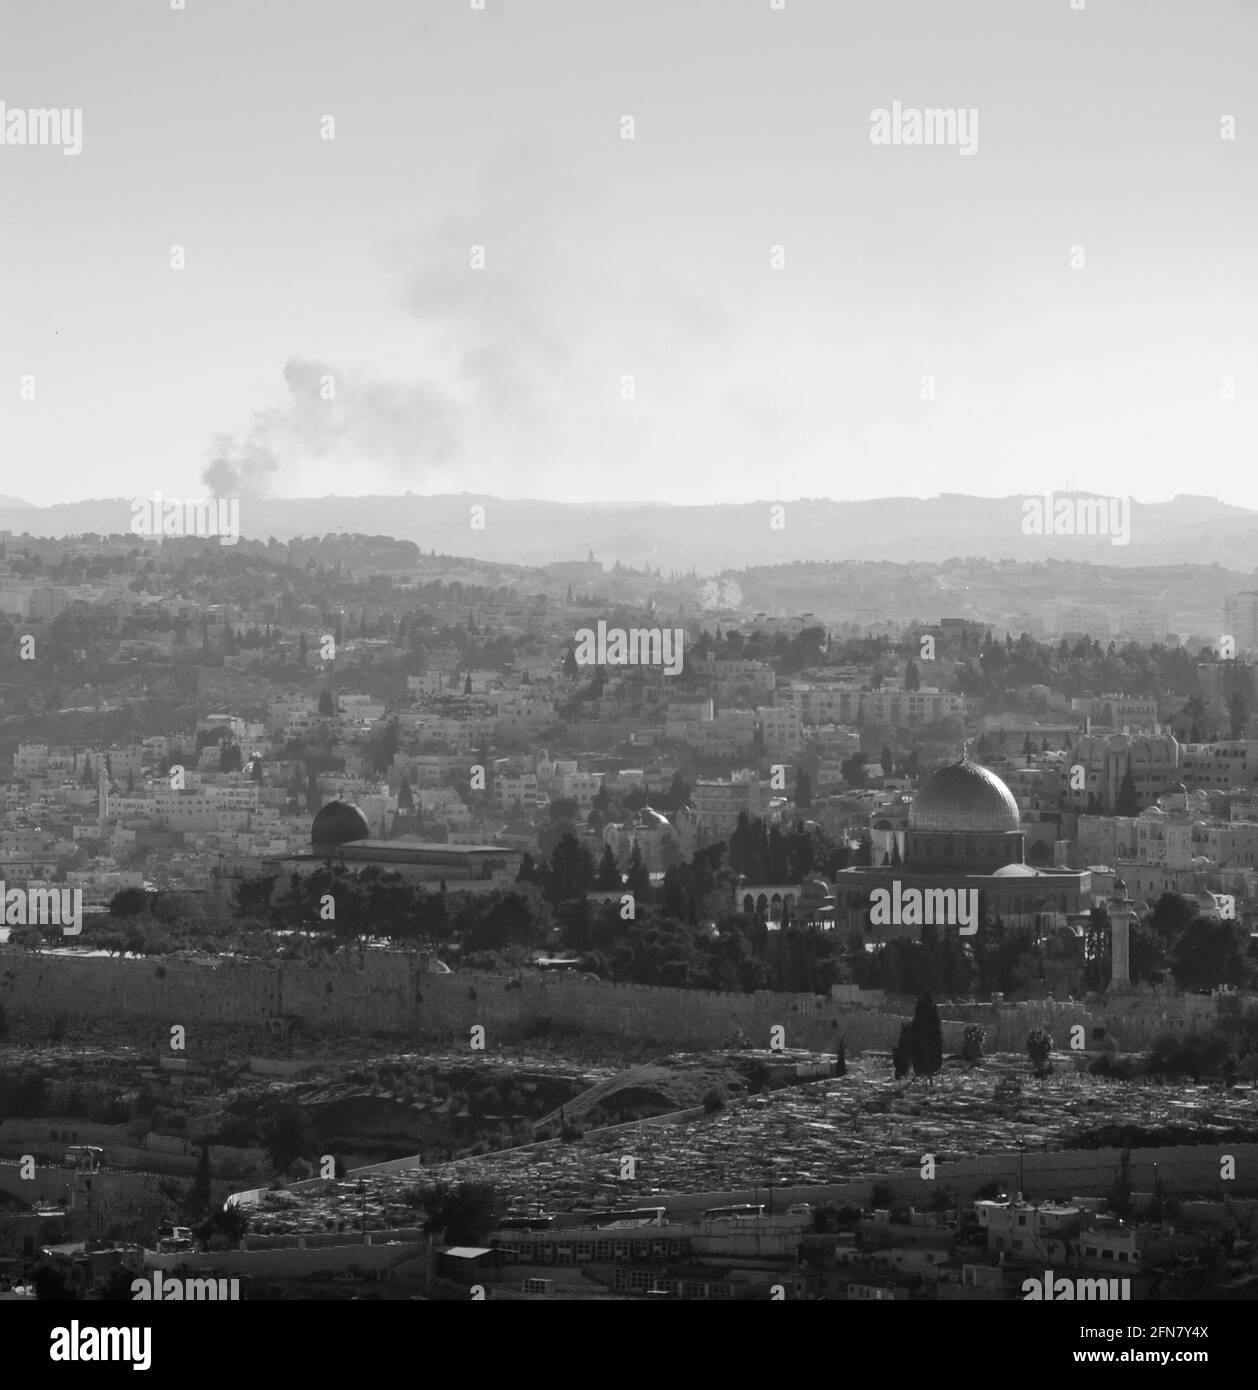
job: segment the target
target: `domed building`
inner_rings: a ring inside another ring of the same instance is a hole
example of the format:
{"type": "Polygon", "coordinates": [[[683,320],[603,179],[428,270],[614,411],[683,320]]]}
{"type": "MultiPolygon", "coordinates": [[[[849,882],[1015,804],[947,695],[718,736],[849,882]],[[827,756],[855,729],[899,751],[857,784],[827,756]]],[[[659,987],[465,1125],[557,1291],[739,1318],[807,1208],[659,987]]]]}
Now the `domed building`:
{"type": "Polygon", "coordinates": [[[349,802],[338,799],[328,803],[317,812],[311,824],[311,850],[317,855],[327,853],[344,844],[370,839],[371,829],[366,816],[360,808],[349,802]]]}
{"type": "Polygon", "coordinates": [[[1090,911],[1092,903],[1090,872],[1027,865],[1019,807],[1010,789],[997,775],[963,756],[957,762],[935,771],[923,781],[909,808],[902,863],[847,868],[836,874],[834,888],[837,923],[864,932],[868,946],[897,937],[918,937],[921,921],[939,921],[928,913],[948,902],[953,889],[991,918],[998,916],[1008,925],[1028,926],[1044,937],[1090,911]],[[886,912],[870,912],[876,903],[899,905],[912,897],[924,905],[926,913],[905,911],[903,924],[885,921],[886,912]]]}
{"type": "Polygon", "coordinates": [[[807,925],[833,925],[835,917],[835,899],[832,885],[819,874],[813,873],[805,876],[802,882],[795,915],[798,921],[807,925]]]}
{"type": "Polygon", "coordinates": [[[397,873],[407,881],[444,888],[449,892],[483,892],[514,887],[523,857],[522,850],[507,846],[423,841],[414,836],[399,836],[389,839],[373,838],[370,822],[361,808],[340,798],[323,805],[311,822],[309,852],[277,855],[221,857],[211,876],[221,894],[232,899],[244,879],[265,878],[275,884],[288,882],[293,874],[305,876],[333,863],[353,871],[373,867],[397,873]]]}
{"type": "Polygon", "coordinates": [[[1024,865],[1024,842],[1018,805],[1006,783],[987,769],[963,759],[928,776],[910,807],[904,862],[946,865],[962,862],[974,869],[985,868],[993,872],[1005,865],[1024,865]]]}

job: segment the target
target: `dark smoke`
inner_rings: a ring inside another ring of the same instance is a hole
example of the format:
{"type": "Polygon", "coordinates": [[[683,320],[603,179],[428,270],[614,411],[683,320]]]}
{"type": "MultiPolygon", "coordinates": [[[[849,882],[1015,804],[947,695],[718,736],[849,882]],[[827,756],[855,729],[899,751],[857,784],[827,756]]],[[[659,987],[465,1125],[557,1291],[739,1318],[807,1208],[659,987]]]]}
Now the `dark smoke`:
{"type": "Polygon", "coordinates": [[[243,439],[234,440],[228,436],[220,436],[214,441],[215,457],[202,471],[202,478],[211,496],[217,498],[266,496],[273,476],[279,472],[280,464],[270,442],[271,423],[264,417],[255,418],[254,426],[243,439]]]}
{"type": "MultiPolygon", "coordinates": [[[[286,397],[258,416],[246,437],[220,444],[202,477],[213,493],[262,494],[288,466],[309,458],[344,463],[347,470],[384,468],[419,491],[466,485],[473,466],[480,484],[522,471],[545,491],[544,470],[569,468],[597,437],[603,467],[627,466],[637,446],[614,396],[620,372],[626,370],[618,349],[610,360],[595,359],[579,347],[605,322],[634,317],[641,345],[656,344],[675,324],[693,339],[693,296],[683,291],[680,309],[660,304],[661,272],[653,267],[649,295],[622,279],[610,285],[597,260],[601,211],[592,210],[579,176],[546,139],[517,142],[499,152],[466,207],[443,215],[418,238],[396,241],[386,254],[398,288],[398,304],[414,321],[428,360],[445,362],[441,380],[385,380],[296,355],[285,364],[286,397]],[[485,268],[472,268],[471,247],[484,246],[485,268]],[[583,298],[578,287],[594,282],[602,288],[594,299],[583,298]],[[335,399],[320,390],[324,376],[335,378],[335,399]]],[[[636,356],[631,325],[624,352],[630,362],[636,356]]]]}

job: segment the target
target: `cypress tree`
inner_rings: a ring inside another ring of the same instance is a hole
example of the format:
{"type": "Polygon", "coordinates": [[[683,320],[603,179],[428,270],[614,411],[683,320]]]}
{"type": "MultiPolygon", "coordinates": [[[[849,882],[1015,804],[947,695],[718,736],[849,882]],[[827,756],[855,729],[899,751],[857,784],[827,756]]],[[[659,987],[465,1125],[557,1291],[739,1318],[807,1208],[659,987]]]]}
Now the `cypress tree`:
{"type": "Polygon", "coordinates": [[[194,1180],[189,1199],[189,1209],[192,1216],[198,1218],[204,1216],[211,1208],[211,1172],[208,1145],[202,1144],[194,1180]]]}
{"type": "Polygon", "coordinates": [[[943,1059],[942,1029],[936,1006],[928,992],[918,998],[911,1027],[911,1057],[914,1072],[920,1076],[931,1077],[941,1068],[943,1059]]]}
{"type": "Polygon", "coordinates": [[[1124,817],[1134,817],[1139,815],[1139,804],[1133,776],[1131,758],[1129,754],[1127,761],[1126,768],[1115,802],[1115,814],[1124,817]]]}

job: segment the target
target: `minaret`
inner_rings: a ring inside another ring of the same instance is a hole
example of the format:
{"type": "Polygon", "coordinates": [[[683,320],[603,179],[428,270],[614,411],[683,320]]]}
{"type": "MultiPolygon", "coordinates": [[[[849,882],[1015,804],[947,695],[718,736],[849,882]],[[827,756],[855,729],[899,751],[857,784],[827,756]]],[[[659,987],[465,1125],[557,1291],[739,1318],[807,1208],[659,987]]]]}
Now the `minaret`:
{"type": "Polygon", "coordinates": [[[102,840],[106,838],[108,807],[108,789],[104,759],[101,758],[98,765],[98,838],[102,840]]]}

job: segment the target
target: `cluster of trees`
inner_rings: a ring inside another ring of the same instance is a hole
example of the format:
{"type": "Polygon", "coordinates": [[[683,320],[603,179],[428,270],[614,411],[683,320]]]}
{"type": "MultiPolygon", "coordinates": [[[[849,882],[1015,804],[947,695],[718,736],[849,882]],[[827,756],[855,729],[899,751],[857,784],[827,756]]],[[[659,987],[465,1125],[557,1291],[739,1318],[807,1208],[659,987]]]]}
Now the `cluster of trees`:
{"type": "MultiPolygon", "coordinates": [[[[863,987],[901,994],[928,991],[951,998],[999,991],[1015,998],[1054,996],[1061,998],[1104,992],[1110,985],[1112,926],[1106,910],[1093,908],[1081,940],[1064,931],[1039,942],[1032,928],[1009,925],[980,905],[981,928],[969,942],[928,925],[921,927],[920,941],[896,940],[873,953],[852,953],[853,981],[863,987]]],[[[1177,894],[1164,893],[1145,919],[1130,926],[1130,973],[1133,983],[1172,983],[1184,990],[1205,990],[1223,985],[1258,987],[1258,955],[1241,923],[1204,918],[1195,903],[1177,894]]]]}
{"type": "MultiPolygon", "coordinates": [[[[741,817],[728,847],[733,865],[725,867],[726,844],[710,846],[666,869],[661,886],[653,888],[637,844],[623,873],[609,846],[598,863],[574,833],[560,834],[547,861],[525,856],[514,888],[451,896],[372,865],[355,872],[339,864],[292,877],[281,894],[274,879],[245,880],[238,889],[234,923],[205,922],[177,895],[122,889],[110,905],[115,928],[93,934],[91,943],[137,954],[160,954],[187,946],[248,951],[259,929],[290,932],[289,954],[360,944],[366,937],[456,951],[463,960],[491,967],[519,963],[521,952],[548,945],[582,955],[585,968],[612,980],[734,990],[775,989],[827,993],[832,983],[852,983],[897,994],[957,997],[998,991],[1014,997],[1079,997],[1110,986],[1111,923],[1104,909],[1094,909],[1081,939],[1064,929],[1045,940],[990,913],[980,894],[980,931],[970,940],[925,924],[918,940],[899,939],[870,952],[859,932],[817,929],[787,920],[779,931],[730,908],[736,871],[751,879],[798,883],[809,871],[833,872],[846,856],[867,865],[874,856],[867,832],[854,852],[801,823],[786,831],[741,817]],[[590,903],[591,890],[617,894],[610,903],[590,903]]],[[[1258,985],[1258,955],[1240,923],[1204,918],[1193,900],[1165,892],[1145,919],[1130,926],[1130,972],[1133,983],[1172,981],[1184,989],[1258,985]]]]}
{"type": "Polygon", "coordinates": [[[695,926],[679,918],[651,911],[629,931],[614,913],[603,911],[589,920],[586,930],[568,935],[569,948],[581,950],[581,967],[616,982],[741,992],[769,989],[785,992],[829,993],[830,985],[850,980],[850,972],[837,935],[791,927],[770,934],[764,925],[742,914],[727,915],[719,925],[695,926]]]}
{"type": "Polygon", "coordinates": [[[465,950],[494,950],[506,945],[534,945],[547,926],[537,895],[524,889],[448,897],[443,883],[436,892],[372,864],[355,872],[340,864],[321,867],[309,875],[291,874],[285,889],[276,894],[277,881],[266,878],[245,879],[237,889],[236,910],[239,920],[257,927],[323,939],[331,947],[356,945],[369,938],[388,939],[400,945],[422,945],[433,948],[458,941],[465,950]]]}
{"type": "Polygon", "coordinates": [[[864,948],[834,932],[821,932],[792,925],[771,934],[764,923],[728,909],[732,889],[727,873],[719,869],[722,846],[709,848],[667,872],[656,903],[644,873],[637,890],[633,869],[623,885],[595,873],[587,852],[573,837],[564,837],[539,884],[536,865],[526,860],[516,888],[455,896],[422,887],[373,866],[355,873],[339,866],[289,878],[286,892],[272,901],[273,882],[247,879],[237,892],[238,927],[293,932],[287,952],[301,956],[304,941],[321,950],[353,945],[369,936],[456,953],[465,963],[486,968],[514,968],[530,951],[545,946],[580,955],[582,968],[614,981],[740,991],[763,989],[827,993],[831,984],[851,980],[850,957],[864,948]],[[608,903],[592,903],[584,893],[603,884],[624,892],[608,903]],[[624,901],[634,891],[631,916],[624,901]]]}
{"type": "MultiPolygon", "coordinates": [[[[1207,1077],[1222,1078],[1228,1087],[1238,1079],[1258,1081],[1258,1015],[1252,1013],[1230,1019],[1208,1030],[1177,1033],[1170,1032],[1159,1035],[1146,1054],[1107,1053],[1095,1058],[1089,1068],[1094,1073],[1122,1079],[1144,1075],[1156,1075],[1170,1080],[1191,1079],[1195,1084],[1207,1077]]],[[[1161,1141],[1168,1143],[1191,1142],[1190,1134],[1167,1133],[1161,1141]]],[[[1103,1143],[1108,1145],[1112,1141],[1105,1136],[1103,1143]]]]}
{"type": "Polygon", "coordinates": [[[801,821],[784,830],[777,825],[768,826],[761,818],[749,819],[746,812],[740,812],[735,829],[728,843],[729,868],[734,874],[743,875],[750,883],[798,883],[810,873],[819,873],[829,878],[852,862],[852,852],[846,844],[838,843],[812,822],[807,826],[801,821]]]}
{"type": "Polygon", "coordinates": [[[492,1183],[473,1180],[466,1180],[454,1185],[443,1183],[417,1185],[404,1195],[405,1204],[424,1213],[423,1230],[443,1240],[444,1244],[483,1246],[490,1233],[497,1229],[506,1212],[506,1200],[504,1192],[492,1183]]]}
{"type": "Polygon", "coordinates": [[[533,886],[549,904],[556,906],[579,897],[589,891],[623,891],[646,903],[650,901],[652,892],[649,874],[638,843],[634,843],[626,873],[622,874],[614,853],[608,844],[596,866],[592,852],[569,830],[560,835],[551,852],[549,861],[536,861],[531,854],[525,854],[517,880],[533,886]]]}
{"type": "Polygon", "coordinates": [[[950,997],[968,997],[978,993],[999,992],[1022,997],[1047,993],[1081,995],[1088,965],[1084,948],[1073,938],[1037,942],[1032,929],[1008,926],[1000,917],[987,918],[974,938],[965,942],[955,933],[927,924],[920,929],[920,940],[900,939],[889,942],[876,951],[853,953],[853,980],[863,988],[884,990],[894,994],[914,994],[923,991],[950,997]]]}
{"type": "Polygon", "coordinates": [[[1258,983],[1258,957],[1243,925],[1237,920],[1215,920],[1201,916],[1196,903],[1180,894],[1164,892],[1145,919],[1132,927],[1130,941],[1132,980],[1158,983],[1170,977],[1180,989],[1201,991],[1220,986],[1253,987],[1258,983]]]}
{"type": "Polygon", "coordinates": [[[972,1065],[982,1059],[986,1033],[985,1029],[976,1023],[966,1024],[963,1033],[963,1038],[961,1054],[963,1059],[972,1065]]]}
{"type": "MultiPolygon", "coordinates": [[[[1197,654],[1177,645],[1105,642],[1087,636],[1076,641],[1038,642],[1028,635],[980,636],[969,631],[940,640],[949,655],[958,661],[955,686],[961,693],[982,697],[988,712],[998,712],[1010,706],[1010,691],[1041,684],[1070,697],[1096,690],[1123,690],[1133,694],[1160,695],[1170,690],[1186,701],[1182,721],[1185,737],[1195,719],[1206,730],[1204,706],[1192,703],[1198,688],[1197,662],[1219,659],[1219,652],[1206,648],[1197,654]]],[[[830,636],[828,643],[821,628],[809,628],[792,638],[755,632],[747,636],[735,632],[702,641],[695,654],[711,653],[722,659],[755,659],[770,662],[782,673],[813,667],[858,665],[872,669],[875,689],[883,675],[903,674],[906,690],[920,689],[920,635],[909,631],[902,639],[830,636]]],[[[1219,728],[1244,727],[1244,708],[1231,701],[1225,710],[1213,712],[1219,728]]]]}
{"type": "Polygon", "coordinates": [[[1053,1040],[1051,1034],[1044,1028],[1038,1027],[1029,1031],[1026,1042],[1026,1049],[1029,1061],[1036,1076],[1043,1079],[1051,1070],[1051,1055],[1053,1048],[1053,1040]]]}
{"type": "Polygon", "coordinates": [[[738,631],[724,632],[718,627],[714,635],[703,634],[693,648],[693,660],[697,662],[714,655],[719,660],[759,661],[773,664],[779,673],[787,674],[830,663],[835,659],[827,653],[827,633],[823,626],[810,626],[793,635],[779,633],[771,635],[756,631],[746,635],[738,631]]]}

